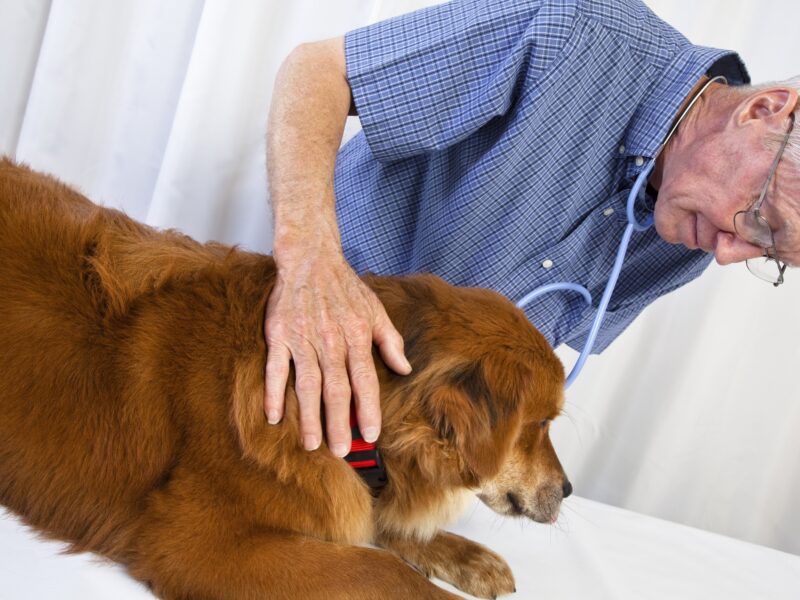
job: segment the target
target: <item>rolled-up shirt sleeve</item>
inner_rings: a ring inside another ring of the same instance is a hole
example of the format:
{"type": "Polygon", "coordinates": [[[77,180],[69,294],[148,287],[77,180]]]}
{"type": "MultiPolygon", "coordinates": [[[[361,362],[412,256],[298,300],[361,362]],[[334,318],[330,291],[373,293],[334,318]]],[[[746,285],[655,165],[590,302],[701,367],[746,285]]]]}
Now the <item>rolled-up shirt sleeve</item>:
{"type": "Polygon", "coordinates": [[[568,8],[557,2],[508,0],[480,1],[456,0],[348,32],[345,37],[347,76],[367,142],[376,159],[388,162],[447,147],[467,137],[493,118],[509,111],[520,93],[530,92],[568,38],[573,16],[568,8]]]}

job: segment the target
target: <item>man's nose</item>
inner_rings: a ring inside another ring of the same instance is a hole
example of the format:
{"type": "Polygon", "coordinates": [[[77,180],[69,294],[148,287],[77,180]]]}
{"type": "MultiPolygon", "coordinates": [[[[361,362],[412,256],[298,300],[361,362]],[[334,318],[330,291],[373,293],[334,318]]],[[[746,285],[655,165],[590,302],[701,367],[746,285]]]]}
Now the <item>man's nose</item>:
{"type": "Polygon", "coordinates": [[[726,265],[747,260],[753,258],[757,258],[764,255],[764,249],[749,243],[730,232],[718,232],[714,253],[717,264],[726,265]]]}
{"type": "Polygon", "coordinates": [[[565,498],[569,497],[572,493],[573,489],[572,485],[569,480],[565,478],[562,487],[562,498],[565,498]]]}

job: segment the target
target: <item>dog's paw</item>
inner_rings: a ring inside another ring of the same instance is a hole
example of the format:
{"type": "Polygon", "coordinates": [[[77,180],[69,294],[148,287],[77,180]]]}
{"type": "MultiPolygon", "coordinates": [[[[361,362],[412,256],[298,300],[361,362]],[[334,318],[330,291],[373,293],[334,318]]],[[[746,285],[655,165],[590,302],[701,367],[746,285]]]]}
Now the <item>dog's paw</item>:
{"type": "Polygon", "coordinates": [[[504,559],[497,554],[478,544],[467,540],[463,540],[460,556],[453,564],[447,565],[441,564],[434,574],[440,578],[451,583],[459,589],[474,596],[482,598],[494,598],[516,592],[515,583],[512,571],[504,559]]]}
{"type": "Polygon", "coordinates": [[[381,543],[400,556],[428,577],[436,577],[453,585],[460,590],[481,598],[493,598],[515,592],[514,576],[504,559],[480,544],[451,533],[440,531],[430,540],[426,542],[416,541],[412,539],[382,536],[381,543]]]}

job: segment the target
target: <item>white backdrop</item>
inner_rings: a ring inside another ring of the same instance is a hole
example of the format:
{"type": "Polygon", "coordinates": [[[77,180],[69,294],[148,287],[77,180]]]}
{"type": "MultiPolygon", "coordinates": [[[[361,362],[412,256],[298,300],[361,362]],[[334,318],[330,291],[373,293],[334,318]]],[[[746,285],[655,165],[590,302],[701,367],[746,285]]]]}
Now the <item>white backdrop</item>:
{"type": "MultiPolygon", "coordinates": [[[[282,59],[299,42],[338,35],[354,27],[429,4],[434,0],[239,1],[81,0],[0,0],[0,150],[79,187],[90,197],[156,226],[176,227],[201,240],[215,239],[267,252],[272,245],[265,172],[265,122],[275,74],[282,59]]],[[[567,414],[553,428],[556,447],[579,495],[800,554],[800,442],[800,408],[796,369],[800,361],[800,272],[789,271],[786,285],[777,290],[755,279],[739,264],[723,269],[713,266],[700,280],[657,302],[600,357],[593,357],[568,395],[567,414]]],[[[800,4],[794,0],[646,0],[654,10],[696,42],[739,50],[756,82],[800,74],[796,24],[800,19],[800,4]]],[[[569,368],[576,357],[568,348],[559,350],[569,368]]],[[[567,510],[561,519],[567,525],[581,513],[567,510]]],[[[357,120],[352,119],[347,136],[357,131],[357,120]]]]}

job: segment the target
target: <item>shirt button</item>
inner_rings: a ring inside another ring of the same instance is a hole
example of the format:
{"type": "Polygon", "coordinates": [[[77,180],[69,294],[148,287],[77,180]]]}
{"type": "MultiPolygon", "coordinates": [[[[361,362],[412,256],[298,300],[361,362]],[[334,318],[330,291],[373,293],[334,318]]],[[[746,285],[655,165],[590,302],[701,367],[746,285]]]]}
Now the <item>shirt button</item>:
{"type": "Polygon", "coordinates": [[[613,214],[614,213],[614,209],[612,208],[607,208],[603,211],[603,215],[607,217],[613,214]]]}
{"type": "Polygon", "coordinates": [[[641,167],[644,163],[644,159],[642,156],[638,156],[635,158],[635,162],[636,166],[641,167]]]}
{"type": "Polygon", "coordinates": [[[620,145],[618,150],[620,154],[624,154],[626,149],[624,145],[620,145]]]}
{"type": "Polygon", "coordinates": [[[546,259],[541,263],[543,268],[548,269],[552,268],[554,264],[552,260],[548,259],[546,259]]]}

